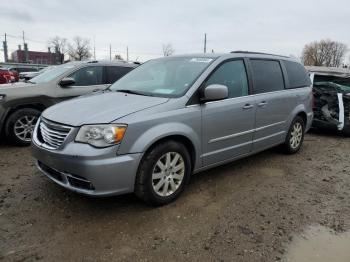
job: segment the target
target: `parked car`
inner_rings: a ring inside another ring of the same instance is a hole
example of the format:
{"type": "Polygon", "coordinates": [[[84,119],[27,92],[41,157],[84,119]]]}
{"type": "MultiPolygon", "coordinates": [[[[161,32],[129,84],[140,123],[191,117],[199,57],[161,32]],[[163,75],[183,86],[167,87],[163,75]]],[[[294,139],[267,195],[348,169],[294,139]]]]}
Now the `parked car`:
{"type": "Polygon", "coordinates": [[[0,86],[0,130],[4,132],[6,137],[14,143],[18,145],[29,145],[31,142],[31,136],[36,122],[42,111],[52,105],[67,99],[86,94],[107,89],[112,83],[137,66],[135,64],[119,62],[101,62],[94,61],[90,62],[73,62],[57,66],[33,78],[26,83],[22,82],[0,86]]]}
{"type": "Polygon", "coordinates": [[[56,183],[66,188],[83,194],[95,196],[107,196],[132,192],[148,203],[155,205],[166,204],[178,197],[182,191],[191,174],[244,157],[281,144],[287,153],[296,153],[301,148],[305,132],[310,128],[313,116],[311,82],[304,67],[292,59],[285,57],[258,53],[234,52],[229,54],[206,54],[167,57],[153,60],[143,64],[112,85],[109,92],[82,97],[56,105],[44,111],[35,128],[33,136],[32,151],[40,170],[56,183]]]}
{"type": "Polygon", "coordinates": [[[15,78],[12,72],[10,71],[6,68],[0,68],[0,84],[5,84],[15,82],[15,78]]]}
{"type": "Polygon", "coordinates": [[[27,81],[39,75],[40,74],[41,74],[48,70],[50,70],[55,66],[48,66],[38,71],[29,71],[21,72],[19,75],[19,79],[22,80],[27,81]]]}
{"type": "Polygon", "coordinates": [[[18,82],[20,78],[20,73],[25,72],[36,72],[40,69],[36,67],[25,66],[27,67],[21,66],[11,66],[13,67],[8,67],[8,71],[9,69],[13,74],[15,78],[15,81],[18,82]]]}
{"type": "Polygon", "coordinates": [[[307,67],[313,82],[314,101],[314,120],[312,126],[316,129],[323,129],[336,131],[350,136],[350,70],[338,68],[318,67],[307,67]]]}

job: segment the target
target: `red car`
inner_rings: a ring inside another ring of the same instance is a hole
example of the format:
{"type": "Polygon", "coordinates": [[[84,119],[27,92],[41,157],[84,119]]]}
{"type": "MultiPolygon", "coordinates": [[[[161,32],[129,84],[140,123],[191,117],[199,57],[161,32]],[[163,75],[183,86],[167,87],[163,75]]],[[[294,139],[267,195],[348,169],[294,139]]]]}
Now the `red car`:
{"type": "Polygon", "coordinates": [[[5,68],[0,68],[0,84],[4,84],[8,83],[15,82],[15,77],[13,73],[12,72],[5,68]]]}

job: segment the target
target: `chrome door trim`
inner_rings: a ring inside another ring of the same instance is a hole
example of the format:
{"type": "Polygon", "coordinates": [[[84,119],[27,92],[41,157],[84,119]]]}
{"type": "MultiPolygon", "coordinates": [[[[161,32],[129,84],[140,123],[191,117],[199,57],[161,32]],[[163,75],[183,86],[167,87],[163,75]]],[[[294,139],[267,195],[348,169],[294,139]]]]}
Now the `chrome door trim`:
{"type": "Polygon", "coordinates": [[[229,135],[212,139],[208,141],[208,144],[217,142],[233,138],[244,135],[252,133],[258,131],[260,131],[267,128],[282,124],[283,124],[287,121],[280,121],[282,122],[278,122],[268,125],[254,129],[249,130],[242,132],[229,135]]]}
{"type": "Polygon", "coordinates": [[[286,121],[281,121],[279,122],[278,122],[268,125],[260,127],[255,129],[255,131],[260,131],[267,128],[282,124],[286,123],[286,121]]]}
{"type": "Polygon", "coordinates": [[[229,139],[243,135],[249,134],[254,132],[255,130],[253,129],[251,130],[250,130],[242,132],[229,135],[221,137],[216,138],[209,140],[208,144],[217,142],[229,139]]]}

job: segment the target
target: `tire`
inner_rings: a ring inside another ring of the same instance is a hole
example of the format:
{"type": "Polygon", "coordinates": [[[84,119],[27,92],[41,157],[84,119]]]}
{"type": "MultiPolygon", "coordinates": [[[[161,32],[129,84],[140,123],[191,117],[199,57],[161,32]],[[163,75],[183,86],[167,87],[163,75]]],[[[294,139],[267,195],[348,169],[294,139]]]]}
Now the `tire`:
{"type": "Polygon", "coordinates": [[[18,146],[29,146],[31,143],[31,136],[33,132],[36,123],[38,119],[41,114],[41,112],[35,109],[27,108],[23,108],[25,109],[20,109],[11,114],[8,119],[5,126],[6,134],[7,138],[14,144],[18,146]]]}
{"type": "Polygon", "coordinates": [[[175,200],[182,192],[190,177],[192,169],[191,166],[191,162],[189,152],[183,144],[172,141],[165,141],[167,142],[160,143],[151,149],[143,158],[140,164],[137,175],[135,185],[135,194],[147,204],[155,206],[159,206],[167,204],[175,200]],[[168,162],[168,156],[171,160],[168,162]],[[171,163],[170,166],[166,163],[171,163]]]}
{"type": "Polygon", "coordinates": [[[287,154],[293,154],[297,153],[300,149],[302,145],[304,139],[305,131],[305,124],[304,120],[300,116],[296,116],[292,122],[287,134],[286,139],[283,145],[284,152],[287,154]]]}

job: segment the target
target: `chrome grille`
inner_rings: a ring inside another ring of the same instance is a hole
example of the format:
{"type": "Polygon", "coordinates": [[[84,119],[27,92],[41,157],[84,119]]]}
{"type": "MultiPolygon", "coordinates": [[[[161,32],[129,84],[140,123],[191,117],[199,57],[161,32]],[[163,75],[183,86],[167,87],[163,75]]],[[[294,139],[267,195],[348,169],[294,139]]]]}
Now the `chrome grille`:
{"type": "Polygon", "coordinates": [[[71,128],[66,126],[46,121],[48,120],[41,120],[39,126],[40,130],[40,134],[42,142],[48,147],[52,149],[58,149],[62,144],[65,140],[69,133],[71,129],[71,128]]]}

